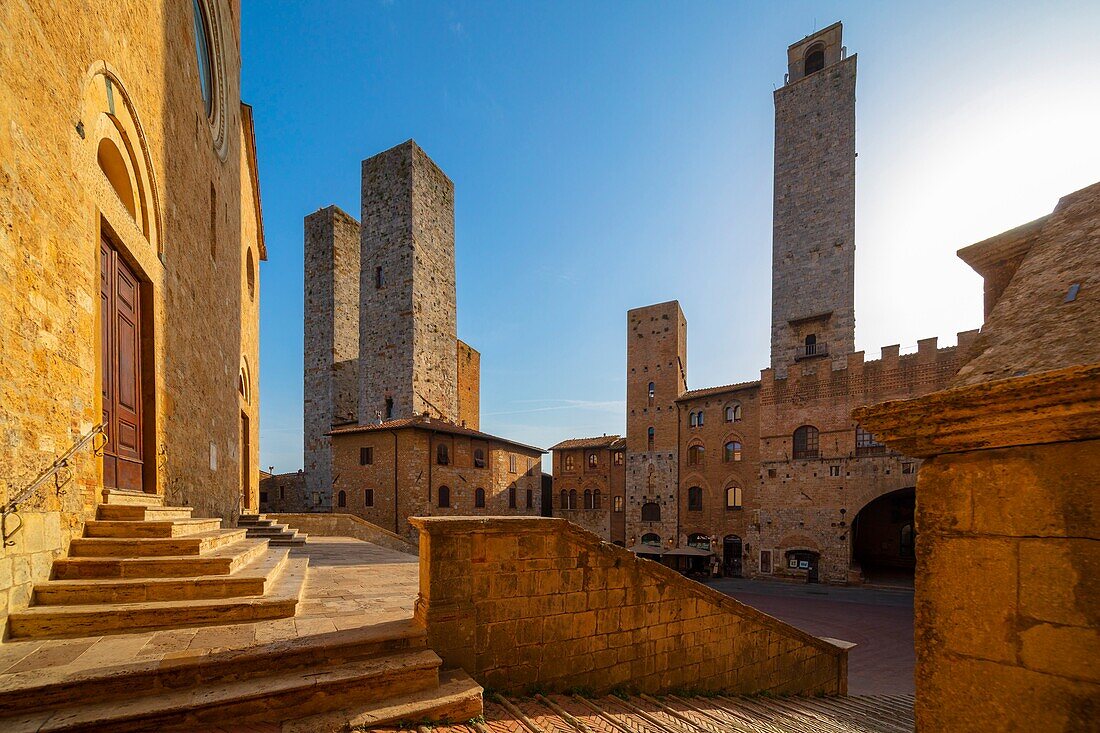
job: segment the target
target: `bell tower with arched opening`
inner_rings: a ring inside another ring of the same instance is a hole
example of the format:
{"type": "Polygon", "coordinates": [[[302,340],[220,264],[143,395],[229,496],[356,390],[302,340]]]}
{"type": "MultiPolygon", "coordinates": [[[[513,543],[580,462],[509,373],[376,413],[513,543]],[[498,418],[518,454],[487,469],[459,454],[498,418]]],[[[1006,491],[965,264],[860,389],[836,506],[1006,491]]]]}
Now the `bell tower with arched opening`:
{"type": "Polygon", "coordinates": [[[788,70],[784,85],[775,91],[775,151],[774,166],[772,324],[771,364],[779,376],[785,374],[787,365],[797,360],[833,357],[841,360],[854,349],[855,98],[856,56],[848,57],[842,44],[842,25],[838,22],[788,47],[788,70]]]}

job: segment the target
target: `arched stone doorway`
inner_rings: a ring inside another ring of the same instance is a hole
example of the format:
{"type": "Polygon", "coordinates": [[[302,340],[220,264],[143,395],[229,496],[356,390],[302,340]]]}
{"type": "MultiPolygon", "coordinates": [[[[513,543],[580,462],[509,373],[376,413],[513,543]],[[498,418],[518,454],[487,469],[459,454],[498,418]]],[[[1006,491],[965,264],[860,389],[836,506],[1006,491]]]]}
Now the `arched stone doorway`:
{"type": "Polygon", "coordinates": [[[852,564],[854,569],[859,569],[865,582],[912,585],[915,567],[915,527],[914,522],[915,488],[905,488],[881,496],[873,500],[861,509],[853,521],[851,531],[852,564]]]}
{"type": "Polygon", "coordinates": [[[723,572],[726,577],[742,577],[742,561],[743,547],[741,538],[736,535],[726,535],[723,541],[723,572]]]}

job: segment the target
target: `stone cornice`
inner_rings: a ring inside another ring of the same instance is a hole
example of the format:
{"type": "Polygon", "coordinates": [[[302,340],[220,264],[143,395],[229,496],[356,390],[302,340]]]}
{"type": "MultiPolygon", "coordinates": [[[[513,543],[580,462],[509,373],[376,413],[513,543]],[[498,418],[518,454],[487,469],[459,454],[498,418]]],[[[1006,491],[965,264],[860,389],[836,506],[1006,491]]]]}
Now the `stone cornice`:
{"type": "Polygon", "coordinates": [[[853,410],[853,418],[891,448],[909,456],[928,457],[945,453],[1070,441],[1100,437],[1100,363],[1061,369],[945,390],[911,400],[886,402],[853,410]]]}

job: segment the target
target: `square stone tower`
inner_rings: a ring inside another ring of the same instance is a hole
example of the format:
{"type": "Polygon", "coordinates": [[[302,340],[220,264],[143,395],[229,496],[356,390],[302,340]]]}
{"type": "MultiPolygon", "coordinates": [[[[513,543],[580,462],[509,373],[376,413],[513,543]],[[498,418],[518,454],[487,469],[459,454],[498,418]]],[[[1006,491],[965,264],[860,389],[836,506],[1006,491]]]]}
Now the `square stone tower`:
{"type": "Polygon", "coordinates": [[[678,301],[665,302],[628,311],[627,379],[626,534],[640,544],[646,535],[657,535],[666,548],[669,537],[675,539],[677,527],[678,437],[678,412],[675,400],[686,391],[687,325],[678,301]]]}
{"type": "Polygon", "coordinates": [[[772,318],[771,364],[779,377],[784,375],[789,362],[830,356],[841,361],[854,350],[855,176],[855,108],[856,56],[847,57],[842,42],[842,25],[838,22],[788,47],[788,72],[784,86],[774,92],[775,116],[772,318]]]}
{"type": "Polygon", "coordinates": [[[304,255],[305,316],[304,321],[304,466],[309,496],[318,491],[324,507],[331,507],[331,439],[325,435],[335,424],[356,422],[358,412],[359,306],[360,274],[360,225],[356,220],[334,205],[313,212],[305,218],[304,255]]]}
{"type": "Polygon", "coordinates": [[[362,165],[362,216],[361,241],[359,416],[360,424],[424,414],[454,422],[459,420],[456,342],[456,293],[453,183],[412,139],[365,160],[362,165]]]}

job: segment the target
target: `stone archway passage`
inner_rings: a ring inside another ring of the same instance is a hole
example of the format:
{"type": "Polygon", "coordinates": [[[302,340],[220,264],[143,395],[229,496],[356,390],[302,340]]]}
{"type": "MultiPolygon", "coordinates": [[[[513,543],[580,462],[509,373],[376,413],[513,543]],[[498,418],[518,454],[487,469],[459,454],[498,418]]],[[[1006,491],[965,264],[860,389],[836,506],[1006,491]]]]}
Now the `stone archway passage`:
{"type": "Polygon", "coordinates": [[[861,509],[852,524],[852,563],[860,569],[865,582],[912,585],[915,566],[915,527],[914,522],[915,488],[906,488],[886,494],[875,499],[861,509]]]}

